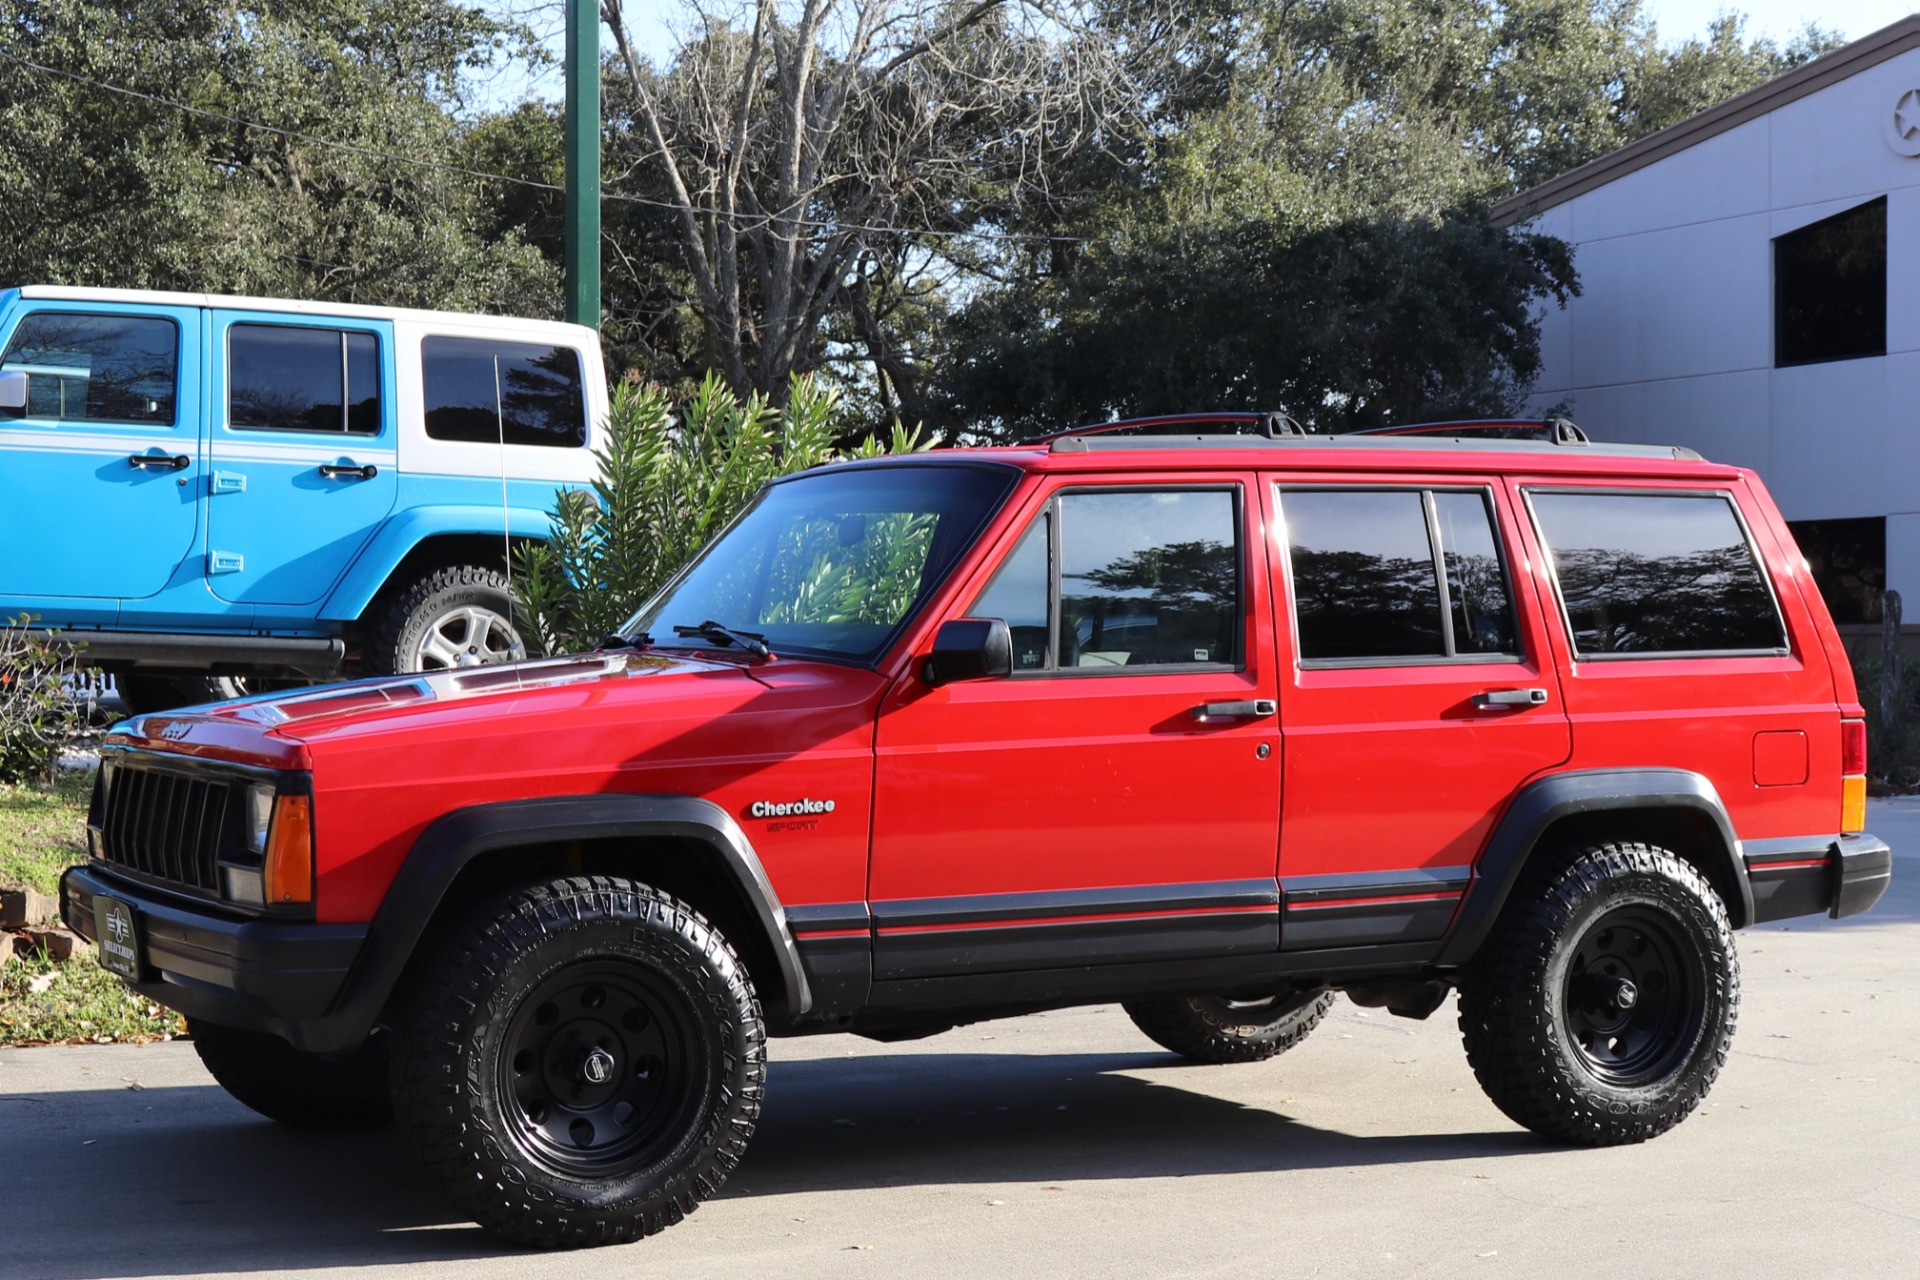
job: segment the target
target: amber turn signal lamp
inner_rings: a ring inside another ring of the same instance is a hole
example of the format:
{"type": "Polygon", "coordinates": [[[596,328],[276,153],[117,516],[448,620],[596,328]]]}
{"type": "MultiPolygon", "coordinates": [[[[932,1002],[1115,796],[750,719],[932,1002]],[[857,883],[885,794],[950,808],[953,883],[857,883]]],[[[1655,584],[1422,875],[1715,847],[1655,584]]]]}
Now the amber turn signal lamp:
{"type": "Polygon", "coordinates": [[[1864,720],[1848,720],[1841,721],[1841,758],[1843,781],[1841,831],[1846,834],[1860,833],[1865,828],[1866,774],[1866,726],[1864,720]]]}
{"type": "Polygon", "coordinates": [[[307,904],[313,901],[313,847],[310,797],[303,795],[281,795],[276,802],[265,861],[265,898],[268,905],[307,904]]]}

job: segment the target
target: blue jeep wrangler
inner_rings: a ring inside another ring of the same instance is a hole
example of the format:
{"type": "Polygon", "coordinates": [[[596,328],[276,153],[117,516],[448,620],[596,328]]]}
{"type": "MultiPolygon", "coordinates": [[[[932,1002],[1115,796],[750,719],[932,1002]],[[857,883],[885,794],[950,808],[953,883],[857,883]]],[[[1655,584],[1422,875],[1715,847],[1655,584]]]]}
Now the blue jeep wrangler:
{"type": "Polygon", "coordinates": [[[556,487],[588,484],[608,409],[600,349],[591,329],[549,322],[294,301],[38,286],[0,291],[0,524],[8,554],[0,558],[0,620],[32,615],[35,625],[85,640],[84,661],[113,673],[130,707],[147,710],[235,695],[245,683],[428,670],[524,657],[506,578],[512,542],[546,537],[556,487]]]}

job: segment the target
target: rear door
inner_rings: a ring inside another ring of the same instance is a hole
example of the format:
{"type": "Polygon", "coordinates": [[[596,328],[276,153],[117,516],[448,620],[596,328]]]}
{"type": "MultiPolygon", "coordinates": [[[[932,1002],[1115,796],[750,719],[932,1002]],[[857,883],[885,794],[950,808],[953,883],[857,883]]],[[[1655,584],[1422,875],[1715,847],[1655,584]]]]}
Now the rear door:
{"type": "Polygon", "coordinates": [[[1278,479],[1264,488],[1286,600],[1278,610],[1279,650],[1293,661],[1280,701],[1286,760],[1280,860],[1283,894],[1282,950],[1427,942],[1442,936],[1471,877],[1473,865],[1498,815],[1527,779],[1568,759],[1571,738],[1529,568],[1515,553],[1516,511],[1499,485],[1451,477],[1379,479],[1332,475],[1278,479]]]}
{"type": "Polygon", "coordinates": [[[214,593],[225,601],[265,605],[306,605],[320,600],[388,514],[397,496],[392,327],[379,321],[227,311],[214,313],[217,411],[212,415],[208,573],[214,593]]]}
{"type": "MultiPolygon", "coordinates": [[[[203,471],[198,366],[200,312],[196,308],[39,302],[21,316],[0,354],[0,370],[26,372],[30,383],[25,414],[0,418],[0,519],[9,549],[0,562],[0,595],[96,602],[89,619],[110,621],[116,608],[104,602],[149,597],[165,588],[194,549],[203,471]]],[[[49,606],[65,620],[76,620],[71,609],[49,606]]]]}
{"type": "Polygon", "coordinates": [[[1014,675],[929,688],[913,675],[891,692],[879,718],[870,889],[877,979],[911,978],[1273,951],[1277,941],[1275,854],[1279,793],[1275,666],[1261,639],[1269,607],[1263,565],[1258,570],[1258,502],[1243,475],[1217,474],[1163,483],[1064,483],[1042,490],[995,554],[993,575],[952,616],[1004,618],[1014,635],[1014,675]]]}

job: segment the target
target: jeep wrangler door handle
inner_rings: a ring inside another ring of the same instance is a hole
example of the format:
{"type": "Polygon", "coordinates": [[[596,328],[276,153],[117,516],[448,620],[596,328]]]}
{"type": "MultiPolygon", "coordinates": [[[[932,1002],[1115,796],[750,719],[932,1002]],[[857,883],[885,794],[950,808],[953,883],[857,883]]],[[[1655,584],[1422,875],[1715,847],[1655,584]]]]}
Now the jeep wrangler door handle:
{"type": "Polygon", "coordinates": [[[1277,714],[1277,702],[1266,699],[1251,700],[1211,702],[1192,707],[1190,713],[1194,719],[1202,721],[1214,719],[1243,718],[1262,718],[1277,714]]]}
{"type": "Polygon", "coordinates": [[[333,479],[350,477],[365,480],[371,480],[377,476],[378,470],[374,464],[323,464],[317,469],[323,477],[333,479]]]}
{"type": "Polygon", "coordinates": [[[128,461],[131,466],[140,469],[159,469],[171,471],[184,470],[192,464],[192,460],[188,455],[140,454],[129,456],[128,461]]]}
{"type": "Polygon", "coordinates": [[[1543,705],[1548,701],[1548,692],[1544,687],[1487,691],[1476,695],[1472,699],[1473,704],[1480,709],[1489,709],[1507,707],[1523,707],[1543,705]]]}

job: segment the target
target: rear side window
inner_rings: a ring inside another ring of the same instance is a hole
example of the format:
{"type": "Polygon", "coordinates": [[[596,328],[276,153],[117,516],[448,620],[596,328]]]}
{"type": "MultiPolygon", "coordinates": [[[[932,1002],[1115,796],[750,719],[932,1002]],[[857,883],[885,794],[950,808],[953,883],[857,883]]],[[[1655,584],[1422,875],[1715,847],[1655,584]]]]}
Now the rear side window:
{"type": "Polygon", "coordinates": [[[573,348],[438,335],[422,340],[423,380],[427,435],[435,440],[572,448],[586,445],[586,415],[581,357],[573,348]]]}
{"type": "Polygon", "coordinates": [[[1228,489],[1115,489],[1061,493],[1030,525],[968,614],[1005,619],[1012,633],[1015,670],[1096,670],[1238,665],[1242,625],[1238,493],[1228,489]]]}
{"type": "Polygon", "coordinates": [[[1517,656],[1511,595],[1484,491],[1315,489],[1286,489],[1279,494],[1287,535],[1298,642],[1303,664],[1354,664],[1517,656]]]}
{"type": "Polygon", "coordinates": [[[1788,648],[1780,614],[1746,532],[1728,495],[1662,492],[1608,493],[1531,490],[1527,497],[1551,561],[1577,657],[1586,658],[1688,654],[1782,653],[1788,648]]]}
{"type": "Polygon", "coordinates": [[[28,374],[27,417],[52,420],[173,425],[175,416],[178,331],[172,320],[150,317],[75,314],[65,312],[36,312],[23,317],[0,360],[0,371],[19,371],[28,374]]]}
{"type": "Polygon", "coordinates": [[[228,331],[229,389],[229,424],[233,429],[377,435],[382,425],[378,338],[370,333],[324,328],[235,323],[228,331]]]}

